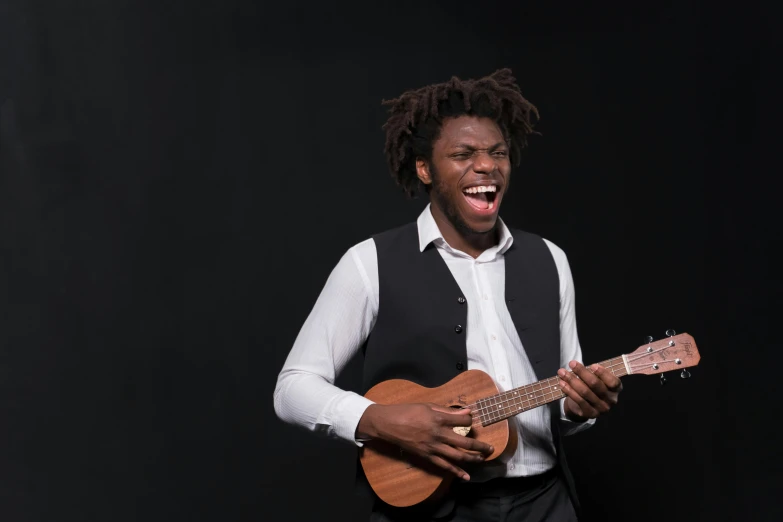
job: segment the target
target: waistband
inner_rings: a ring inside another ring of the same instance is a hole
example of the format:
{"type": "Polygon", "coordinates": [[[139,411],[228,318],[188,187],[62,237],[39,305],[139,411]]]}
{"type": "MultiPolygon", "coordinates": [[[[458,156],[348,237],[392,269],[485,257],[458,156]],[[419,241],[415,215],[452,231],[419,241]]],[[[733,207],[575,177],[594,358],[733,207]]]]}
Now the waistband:
{"type": "Polygon", "coordinates": [[[455,486],[461,494],[465,495],[502,497],[519,494],[526,491],[530,491],[548,486],[557,478],[559,471],[557,465],[543,473],[537,475],[516,477],[500,477],[488,480],[484,482],[455,482],[455,486]]]}

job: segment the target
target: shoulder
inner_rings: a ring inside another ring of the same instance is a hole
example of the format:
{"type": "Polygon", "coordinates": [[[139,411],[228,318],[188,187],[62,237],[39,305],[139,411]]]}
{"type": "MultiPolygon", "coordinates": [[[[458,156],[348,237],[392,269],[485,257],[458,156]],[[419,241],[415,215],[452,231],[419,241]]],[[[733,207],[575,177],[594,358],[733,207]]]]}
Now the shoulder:
{"type": "Polygon", "coordinates": [[[356,244],[349,248],[344,257],[349,258],[356,264],[365,266],[374,263],[376,258],[376,246],[372,237],[371,237],[356,244]]]}
{"type": "Polygon", "coordinates": [[[567,257],[563,249],[561,248],[553,242],[545,238],[541,238],[551,252],[553,257],[558,264],[563,261],[567,261],[567,257]]]}
{"type": "Polygon", "coordinates": [[[563,252],[560,248],[552,242],[546,239],[541,236],[531,232],[516,228],[508,227],[508,231],[512,235],[514,242],[523,245],[530,245],[545,246],[554,253],[556,251],[563,252]]]}

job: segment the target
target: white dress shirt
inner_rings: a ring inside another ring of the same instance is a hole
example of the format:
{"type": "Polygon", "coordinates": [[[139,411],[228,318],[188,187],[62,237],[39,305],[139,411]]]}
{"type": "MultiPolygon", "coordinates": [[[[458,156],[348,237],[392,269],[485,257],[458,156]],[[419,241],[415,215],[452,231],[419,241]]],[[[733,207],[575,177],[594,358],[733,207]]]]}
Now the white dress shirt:
{"type": "MultiPolygon", "coordinates": [[[[304,324],[279,375],[274,395],[275,412],[283,421],[361,445],[354,437],[358,422],[371,401],[356,393],[339,389],[333,384],[337,375],[362,346],[373,328],[379,309],[379,288],[377,255],[374,240],[368,239],[350,248],[335,267],[304,324]]],[[[514,240],[505,224],[499,219],[500,234],[499,243],[475,258],[450,246],[443,238],[428,205],[417,219],[420,251],[433,242],[469,303],[466,333],[468,369],[479,369],[491,375],[501,392],[537,381],[505,303],[505,254],[514,240]]],[[[508,421],[516,423],[519,440],[517,452],[507,464],[491,461],[471,473],[471,482],[500,476],[523,476],[539,474],[553,467],[556,460],[550,425],[550,407],[539,407],[513,417],[508,421]]],[[[573,280],[565,252],[545,239],[558,269],[560,288],[560,364],[564,369],[571,360],[582,361],[575,316],[573,280]]],[[[565,417],[561,398],[561,434],[568,435],[589,427],[595,420],[576,424],[565,417]]],[[[541,379],[553,376],[542,374],[541,379]]]]}

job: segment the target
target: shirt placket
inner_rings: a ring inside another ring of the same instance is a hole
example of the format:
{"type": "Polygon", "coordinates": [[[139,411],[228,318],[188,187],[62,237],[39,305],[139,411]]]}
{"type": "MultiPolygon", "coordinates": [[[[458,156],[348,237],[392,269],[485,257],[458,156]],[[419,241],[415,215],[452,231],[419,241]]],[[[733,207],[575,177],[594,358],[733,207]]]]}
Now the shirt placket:
{"type": "Polygon", "coordinates": [[[495,379],[502,391],[512,388],[509,363],[501,341],[501,328],[493,302],[494,297],[492,288],[486,273],[487,267],[485,263],[474,261],[472,267],[476,290],[484,321],[486,340],[490,357],[495,371],[495,379]]]}

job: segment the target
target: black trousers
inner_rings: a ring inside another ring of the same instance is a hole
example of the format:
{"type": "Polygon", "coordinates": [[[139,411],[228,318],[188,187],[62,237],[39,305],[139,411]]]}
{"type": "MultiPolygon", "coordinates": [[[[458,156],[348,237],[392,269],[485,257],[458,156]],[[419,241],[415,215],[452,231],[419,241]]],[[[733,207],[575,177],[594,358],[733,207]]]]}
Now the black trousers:
{"type": "Polygon", "coordinates": [[[455,506],[447,513],[441,513],[437,516],[424,512],[418,512],[409,508],[391,508],[380,502],[374,507],[370,517],[370,522],[541,522],[576,522],[577,518],[569,496],[567,487],[560,474],[553,470],[542,475],[532,477],[491,480],[485,483],[459,483],[451,487],[455,506]]]}

